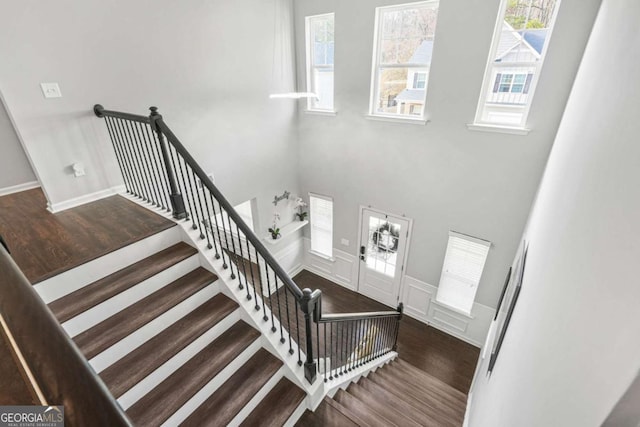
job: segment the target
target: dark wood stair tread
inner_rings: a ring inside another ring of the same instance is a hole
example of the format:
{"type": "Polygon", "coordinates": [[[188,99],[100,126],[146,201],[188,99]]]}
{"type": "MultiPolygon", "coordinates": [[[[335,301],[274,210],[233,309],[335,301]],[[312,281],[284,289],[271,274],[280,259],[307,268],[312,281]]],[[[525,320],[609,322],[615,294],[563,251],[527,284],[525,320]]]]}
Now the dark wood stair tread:
{"type": "Polygon", "coordinates": [[[184,426],[227,425],[282,366],[282,362],[266,350],[261,348],[260,350],[189,416],[181,425],[184,426]]]}
{"type": "Polygon", "coordinates": [[[282,378],[249,415],[240,426],[251,427],[279,427],[285,424],[285,423],[306,397],[306,393],[286,378],[282,378]]]}
{"type": "Polygon", "coordinates": [[[370,410],[377,414],[382,416],[388,420],[393,421],[394,424],[405,427],[419,427],[421,424],[415,421],[399,409],[391,405],[383,399],[385,398],[378,394],[375,395],[368,392],[367,390],[356,383],[351,383],[347,389],[347,393],[355,397],[364,404],[368,406],[370,410]]]}
{"type": "Polygon", "coordinates": [[[332,405],[328,403],[329,397],[325,397],[324,401],[316,408],[315,412],[306,411],[296,424],[296,426],[303,427],[325,427],[329,426],[334,427],[357,427],[359,425],[337,409],[332,405]]]}
{"type": "MultiPolygon", "coordinates": [[[[423,425],[431,426],[431,425],[455,427],[459,426],[463,420],[457,418],[455,413],[451,414],[447,411],[439,407],[433,408],[423,403],[418,396],[411,394],[396,394],[387,388],[367,378],[362,378],[357,384],[377,397],[387,405],[391,406],[398,410],[406,416],[416,422],[423,425]]],[[[371,378],[374,374],[369,375],[371,378]]]]}
{"type": "Polygon", "coordinates": [[[424,411],[433,414],[440,414],[445,415],[455,420],[462,421],[466,406],[458,401],[447,396],[442,392],[432,390],[419,387],[410,382],[406,377],[399,376],[397,370],[390,371],[386,370],[379,370],[371,374],[369,380],[398,396],[410,396],[415,400],[419,401],[413,403],[424,411]]]}
{"type": "Polygon", "coordinates": [[[127,415],[136,425],[147,426],[161,425],[176,411],[180,408],[260,336],[259,332],[244,322],[239,320],[226,331],[187,362],[127,410],[127,415]]]}
{"type": "Polygon", "coordinates": [[[88,285],[50,303],[49,307],[58,320],[62,323],[145,280],[181,261],[197,253],[196,249],[183,242],[174,245],[88,285]]]}
{"type": "Polygon", "coordinates": [[[114,396],[118,398],[136,384],[232,312],[238,307],[237,303],[222,294],[218,294],[188,314],[104,370],[99,374],[114,396]]]}
{"type": "MultiPolygon", "coordinates": [[[[351,412],[357,417],[365,422],[365,425],[373,427],[400,426],[400,425],[393,422],[383,415],[375,411],[372,406],[364,402],[346,391],[341,389],[335,394],[333,399],[349,410],[351,412]]],[[[379,404],[383,404],[383,402],[379,402],[379,404]]]]}
{"type": "Polygon", "coordinates": [[[78,335],[73,339],[88,360],[92,358],[178,304],[216,280],[218,276],[201,267],[194,270],[162,288],[78,335]]]}
{"type": "Polygon", "coordinates": [[[338,411],[344,415],[357,425],[364,426],[369,425],[363,420],[347,408],[340,403],[333,399],[325,398],[322,404],[326,404],[331,406],[338,411]]]}
{"type": "Polygon", "coordinates": [[[410,379],[412,383],[416,383],[436,390],[441,393],[444,393],[448,396],[459,401],[465,405],[467,401],[467,395],[459,390],[446,383],[422,370],[408,363],[401,359],[397,358],[389,364],[390,367],[399,367],[398,375],[402,371],[406,373],[406,378],[410,379]]]}

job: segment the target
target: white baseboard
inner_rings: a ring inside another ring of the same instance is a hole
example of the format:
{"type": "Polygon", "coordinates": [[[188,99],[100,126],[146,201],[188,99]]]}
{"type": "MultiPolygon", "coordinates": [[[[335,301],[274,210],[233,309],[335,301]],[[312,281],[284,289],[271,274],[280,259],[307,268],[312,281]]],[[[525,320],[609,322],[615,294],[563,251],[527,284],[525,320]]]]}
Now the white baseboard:
{"type": "Polygon", "coordinates": [[[122,185],[103,190],[78,197],[61,202],[55,203],[47,203],[47,210],[52,213],[57,213],[72,208],[76,207],[124,192],[124,186],[122,185]]]}
{"type": "Polygon", "coordinates": [[[41,187],[39,181],[33,181],[8,187],[0,188],[0,196],[3,196],[32,189],[41,187]]]}

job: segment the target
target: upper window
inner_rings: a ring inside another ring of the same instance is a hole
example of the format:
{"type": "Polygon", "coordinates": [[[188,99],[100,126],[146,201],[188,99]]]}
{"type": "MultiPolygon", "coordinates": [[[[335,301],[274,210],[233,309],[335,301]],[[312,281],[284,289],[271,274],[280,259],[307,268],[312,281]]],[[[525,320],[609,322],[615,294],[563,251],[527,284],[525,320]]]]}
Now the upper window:
{"type": "Polygon", "coordinates": [[[555,15],[560,0],[502,0],[500,12],[491,50],[475,120],[475,124],[488,124],[517,127],[524,127],[537,81],[551,34],[555,15]]]}
{"type": "Polygon", "coordinates": [[[334,13],[307,17],[305,22],[306,28],[307,54],[307,90],[316,94],[316,97],[308,98],[307,110],[328,111],[333,111],[334,107],[334,13]]]}
{"type": "Polygon", "coordinates": [[[441,276],[436,297],[436,301],[467,314],[471,313],[472,308],[479,283],[490,247],[490,242],[450,231],[448,244],[441,276]]]}
{"type": "Polygon", "coordinates": [[[426,96],[429,70],[432,56],[438,9],[438,1],[429,1],[395,6],[376,8],[376,23],[372,78],[370,114],[378,116],[407,117],[415,118],[415,116],[424,117],[424,107],[426,96]]]}
{"type": "Polygon", "coordinates": [[[310,219],[311,241],[311,250],[328,258],[332,258],[333,240],[333,200],[328,197],[310,193],[310,219]]]}

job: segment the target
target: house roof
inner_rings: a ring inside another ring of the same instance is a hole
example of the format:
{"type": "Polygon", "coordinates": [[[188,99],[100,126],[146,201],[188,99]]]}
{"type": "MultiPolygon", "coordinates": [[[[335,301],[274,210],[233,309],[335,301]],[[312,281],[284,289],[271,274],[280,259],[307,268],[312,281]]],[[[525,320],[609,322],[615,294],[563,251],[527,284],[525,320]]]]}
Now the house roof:
{"type": "Polygon", "coordinates": [[[402,102],[416,102],[423,103],[425,98],[425,89],[405,89],[395,97],[395,101],[402,102]]]}
{"type": "Polygon", "coordinates": [[[433,40],[424,40],[418,47],[413,54],[409,60],[409,63],[414,64],[430,64],[432,56],[433,48],[433,40]]]}
{"type": "Polygon", "coordinates": [[[496,54],[496,60],[499,60],[508,54],[512,50],[520,47],[522,41],[524,41],[523,45],[528,48],[538,57],[541,55],[548,32],[548,28],[540,29],[536,29],[516,30],[504,20],[503,25],[496,54]]]}
{"type": "Polygon", "coordinates": [[[524,32],[524,38],[527,43],[539,54],[541,55],[547,35],[548,31],[547,27],[543,29],[539,29],[522,31],[518,32],[522,35],[524,32]]]}

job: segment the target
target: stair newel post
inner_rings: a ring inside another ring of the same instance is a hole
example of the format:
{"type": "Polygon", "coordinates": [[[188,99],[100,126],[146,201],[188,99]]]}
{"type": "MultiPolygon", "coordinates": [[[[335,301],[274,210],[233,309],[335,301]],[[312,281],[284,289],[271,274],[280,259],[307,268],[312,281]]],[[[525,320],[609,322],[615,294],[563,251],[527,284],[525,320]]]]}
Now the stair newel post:
{"type": "Polygon", "coordinates": [[[156,132],[160,146],[162,157],[165,167],[170,188],[170,193],[169,197],[172,209],[172,214],[175,219],[183,219],[187,218],[187,214],[183,197],[178,188],[176,180],[175,172],[172,167],[167,146],[167,143],[157,122],[163,118],[157,111],[157,107],[152,106],[150,109],[151,113],[150,114],[151,127],[156,132]]]}
{"type": "Polygon", "coordinates": [[[320,295],[319,289],[314,292],[307,288],[302,290],[303,295],[300,301],[300,307],[304,314],[305,322],[306,352],[306,360],[304,364],[305,377],[311,385],[315,382],[317,374],[317,367],[313,357],[312,318],[317,318],[318,314],[316,304],[320,295]]]}
{"type": "Polygon", "coordinates": [[[397,308],[397,312],[399,313],[396,323],[395,335],[395,339],[394,344],[392,349],[393,351],[397,351],[397,344],[399,332],[399,328],[401,319],[402,319],[404,306],[402,302],[400,302],[397,308]]]}

